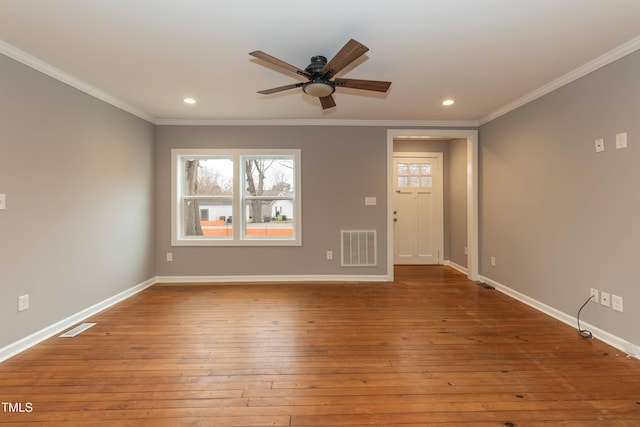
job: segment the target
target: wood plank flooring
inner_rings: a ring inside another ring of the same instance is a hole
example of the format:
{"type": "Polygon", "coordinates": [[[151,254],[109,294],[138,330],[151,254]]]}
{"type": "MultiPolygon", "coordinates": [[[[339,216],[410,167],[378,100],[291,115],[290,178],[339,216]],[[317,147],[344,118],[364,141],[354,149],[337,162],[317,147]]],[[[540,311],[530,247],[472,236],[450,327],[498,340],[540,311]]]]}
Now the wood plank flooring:
{"type": "Polygon", "coordinates": [[[571,328],[493,290],[482,288],[451,268],[439,267],[397,267],[395,283],[333,283],[219,284],[207,286],[155,286],[87,320],[98,324],[75,338],[52,338],[0,364],[0,402],[31,404],[31,412],[12,412],[0,406],[0,425],[89,426],[436,426],[440,427],[557,426],[640,426],[640,362],[596,340],[584,340],[571,328]]]}

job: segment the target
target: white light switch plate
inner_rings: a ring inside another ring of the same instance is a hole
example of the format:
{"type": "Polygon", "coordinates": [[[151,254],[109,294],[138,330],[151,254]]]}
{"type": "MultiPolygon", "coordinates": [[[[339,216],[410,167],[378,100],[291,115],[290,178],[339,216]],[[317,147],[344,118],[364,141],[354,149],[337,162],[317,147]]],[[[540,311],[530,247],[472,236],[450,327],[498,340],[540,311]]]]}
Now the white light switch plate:
{"type": "Polygon", "coordinates": [[[18,312],[23,311],[29,309],[29,295],[27,294],[19,297],[18,298],[18,312]]]}
{"type": "Polygon", "coordinates": [[[6,208],[6,195],[4,194],[0,194],[0,210],[5,210],[6,208]]]}
{"type": "Polygon", "coordinates": [[[627,146],[627,133],[626,132],[622,133],[616,134],[616,149],[626,148],[627,146]]]}
{"type": "Polygon", "coordinates": [[[623,312],[623,300],[621,296],[613,295],[611,300],[613,310],[620,312],[623,312]]]}
{"type": "Polygon", "coordinates": [[[365,197],[365,205],[369,206],[373,206],[377,204],[377,198],[375,197],[365,197]]]}
{"type": "Polygon", "coordinates": [[[600,139],[595,140],[595,151],[598,152],[603,152],[604,150],[604,139],[600,138],[600,139]]]}

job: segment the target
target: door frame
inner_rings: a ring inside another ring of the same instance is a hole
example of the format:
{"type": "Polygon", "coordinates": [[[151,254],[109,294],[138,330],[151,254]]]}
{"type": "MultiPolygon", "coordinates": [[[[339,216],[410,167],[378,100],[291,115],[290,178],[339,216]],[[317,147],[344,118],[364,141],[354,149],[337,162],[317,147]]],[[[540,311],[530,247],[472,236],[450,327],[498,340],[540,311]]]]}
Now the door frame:
{"type": "MultiPolygon", "coordinates": [[[[444,257],[444,193],[444,156],[442,152],[428,152],[393,152],[393,160],[401,158],[417,158],[415,159],[426,158],[437,159],[438,163],[437,175],[438,177],[438,195],[436,211],[436,219],[439,225],[438,234],[436,237],[436,243],[439,254],[438,259],[438,264],[444,264],[444,257]]],[[[393,196],[395,183],[393,183],[391,198],[393,201],[393,196]]],[[[395,245],[395,239],[391,242],[393,248],[395,245]]],[[[395,249],[394,247],[393,258],[395,263],[395,249]]],[[[395,171],[392,165],[392,176],[395,171]]]]}
{"type": "Polygon", "coordinates": [[[435,139],[466,139],[467,143],[467,246],[468,250],[467,259],[467,277],[472,280],[478,280],[479,273],[478,206],[478,131],[466,129],[387,129],[387,276],[391,282],[394,278],[393,244],[394,240],[393,221],[393,151],[394,139],[398,138],[435,139]]]}

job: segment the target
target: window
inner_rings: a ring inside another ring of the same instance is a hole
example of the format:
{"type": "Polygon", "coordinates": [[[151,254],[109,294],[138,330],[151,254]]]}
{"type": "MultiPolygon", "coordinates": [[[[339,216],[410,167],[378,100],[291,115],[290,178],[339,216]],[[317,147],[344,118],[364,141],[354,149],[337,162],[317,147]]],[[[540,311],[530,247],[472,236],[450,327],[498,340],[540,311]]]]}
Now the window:
{"type": "Polygon", "coordinates": [[[404,187],[424,187],[428,188],[432,187],[432,178],[431,163],[397,163],[397,187],[401,188],[404,187]]]}
{"type": "Polygon", "coordinates": [[[300,150],[172,150],[172,246],[218,245],[301,245],[300,150]]]}

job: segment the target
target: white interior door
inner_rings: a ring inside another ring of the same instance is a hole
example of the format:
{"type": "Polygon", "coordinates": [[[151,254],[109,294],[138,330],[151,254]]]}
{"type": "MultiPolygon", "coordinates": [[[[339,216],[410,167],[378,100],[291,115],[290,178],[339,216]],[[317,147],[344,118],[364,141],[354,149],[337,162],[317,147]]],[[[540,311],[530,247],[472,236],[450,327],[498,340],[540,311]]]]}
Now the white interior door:
{"type": "Polygon", "coordinates": [[[426,153],[422,156],[404,157],[402,153],[396,153],[393,160],[394,176],[393,218],[394,224],[394,264],[440,264],[443,259],[443,237],[442,174],[442,153],[426,153]]]}

